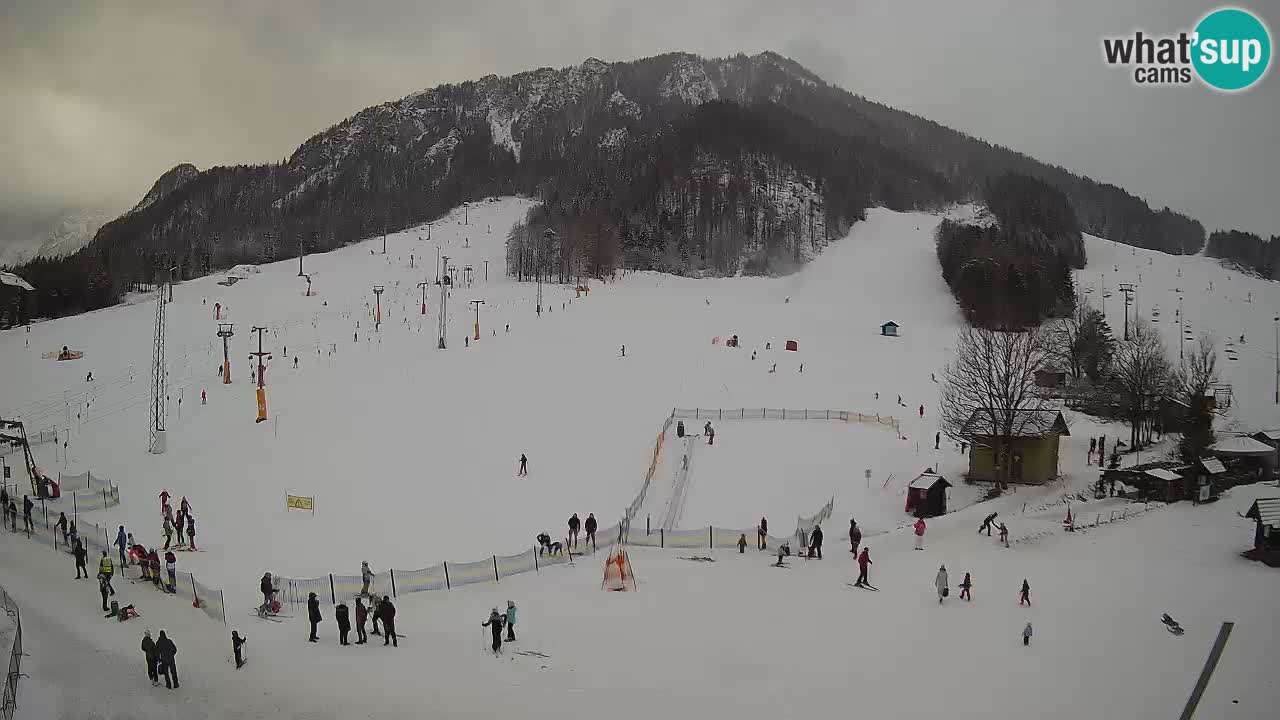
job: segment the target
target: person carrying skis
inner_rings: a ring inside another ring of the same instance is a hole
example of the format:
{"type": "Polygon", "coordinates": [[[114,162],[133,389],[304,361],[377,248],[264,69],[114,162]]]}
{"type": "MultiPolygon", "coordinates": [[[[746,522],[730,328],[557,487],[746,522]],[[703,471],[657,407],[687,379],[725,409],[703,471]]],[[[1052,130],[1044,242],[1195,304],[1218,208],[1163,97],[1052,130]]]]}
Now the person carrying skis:
{"type": "Polygon", "coordinates": [[[361,567],[362,586],[361,595],[368,596],[371,594],[371,589],[374,576],[367,561],[363,561],[361,567]]]}
{"type": "Polygon", "coordinates": [[[233,630],[231,636],[233,647],[233,653],[236,669],[240,669],[244,664],[243,650],[242,649],[248,638],[240,636],[237,630],[233,630]]]}
{"type": "Polygon", "coordinates": [[[569,537],[572,547],[576,548],[577,539],[581,522],[578,517],[577,513],[574,513],[568,521],[569,537]]]}
{"type": "Polygon", "coordinates": [[[340,645],[346,646],[350,644],[348,641],[348,635],[350,631],[350,626],[349,607],[344,603],[339,603],[335,609],[335,617],[339,633],[340,645]]]}
{"type": "Polygon", "coordinates": [[[810,535],[810,543],[807,556],[809,558],[814,558],[816,553],[817,559],[822,559],[822,547],[823,533],[819,525],[815,525],[810,535]]]}
{"type": "Polygon", "coordinates": [[[161,629],[156,646],[159,661],[159,672],[165,676],[166,688],[175,689],[179,687],[178,676],[176,668],[176,657],[177,649],[172,640],[168,638],[165,631],[161,629]]]}
{"type": "Polygon", "coordinates": [[[144,637],[141,643],[141,650],[143,651],[147,670],[147,675],[153,686],[158,686],[159,684],[157,667],[158,663],[158,656],[155,642],[152,638],[150,630],[148,629],[144,631],[144,637]]]}
{"type": "Polygon", "coordinates": [[[948,593],[948,574],[945,565],[941,565],[935,577],[935,586],[937,593],[940,606],[948,593]]]}
{"type": "Polygon", "coordinates": [[[165,539],[164,550],[169,551],[172,539],[173,529],[173,525],[169,517],[165,515],[162,525],[162,529],[165,539]]]}
{"type": "Polygon", "coordinates": [[[489,627],[490,629],[492,644],[492,651],[496,655],[501,653],[502,643],[502,626],[504,622],[504,617],[498,613],[498,607],[494,607],[488,620],[482,623],[482,627],[489,627]]]}
{"type": "Polygon", "coordinates": [[[851,544],[851,552],[857,556],[860,543],[862,537],[862,533],[855,520],[850,519],[849,539],[851,544]]]}
{"type": "Polygon", "coordinates": [[[926,524],[924,518],[920,516],[914,525],[915,544],[914,549],[917,550],[923,550],[923,538],[926,531],[926,524]]]}
{"type": "Polygon", "coordinates": [[[168,580],[166,588],[167,592],[176,592],[176,556],[172,550],[166,550],[164,557],[168,580]]]}
{"type": "Polygon", "coordinates": [[[317,628],[322,618],[320,610],[319,603],[316,593],[309,593],[307,605],[308,609],[308,617],[310,624],[310,629],[309,642],[318,642],[317,628]]]}
{"type": "Polygon", "coordinates": [[[188,543],[190,551],[197,551],[198,549],[195,544],[196,529],[195,524],[194,517],[187,512],[187,533],[189,541],[188,543]]]}
{"type": "Polygon", "coordinates": [[[737,544],[740,554],[744,554],[747,543],[745,533],[741,533],[737,544]]]}
{"type": "Polygon", "coordinates": [[[1030,600],[1030,589],[1028,581],[1024,578],[1020,592],[1020,605],[1025,604],[1029,607],[1031,605],[1030,600]]]}
{"type": "Polygon", "coordinates": [[[864,586],[869,585],[868,574],[868,569],[870,565],[874,564],[869,555],[869,547],[863,547],[857,559],[859,570],[859,575],[855,584],[858,586],[864,586]]]}
{"type": "Polygon", "coordinates": [[[993,512],[985,517],[979,529],[979,534],[985,531],[989,538],[990,537],[993,524],[998,514],[997,512],[993,512]]]}
{"type": "Polygon", "coordinates": [[[970,573],[966,572],[961,584],[960,583],[961,592],[959,597],[967,601],[971,601],[971,592],[972,582],[970,573]]]}
{"type": "Polygon", "coordinates": [[[513,601],[508,600],[504,621],[507,631],[506,642],[513,642],[517,639],[514,634],[514,626],[517,616],[517,609],[513,601]]]}
{"type": "Polygon", "coordinates": [[[527,476],[527,456],[523,453],[522,453],[519,460],[519,465],[518,476],[527,476]]]}
{"type": "Polygon", "coordinates": [[[1029,621],[1025,626],[1022,632],[1023,645],[1028,646],[1033,633],[1032,625],[1029,621]]]}
{"type": "Polygon", "coordinates": [[[1008,538],[1008,529],[1002,521],[999,525],[999,540],[1006,548],[1009,547],[1008,538]]]}
{"type": "Polygon", "coordinates": [[[589,513],[589,515],[585,522],[584,527],[586,537],[584,541],[584,549],[587,541],[591,543],[594,552],[597,549],[595,535],[597,527],[597,523],[593,513],[589,513]]]}
{"type": "Polygon", "coordinates": [[[81,571],[83,571],[83,578],[89,578],[86,565],[87,551],[79,538],[75,538],[72,551],[75,561],[77,574],[76,579],[82,579],[81,571]]]}
{"type": "Polygon", "coordinates": [[[368,613],[367,609],[363,602],[362,598],[356,597],[356,603],[355,614],[356,620],[357,640],[355,644],[367,644],[367,635],[365,627],[367,619],[368,613]]]}
{"type": "Polygon", "coordinates": [[[398,647],[398,636],[395,630],[395,619],[396,609],[389,596],[384,595],[378,606],[377,612],[382,622],[384,637],[384,646],[390,644],[394,647],[398,647]]]}
{"type": "Polygon", "coordinates": [[[761,520],[757,528],[758,551],[767,549],[767,531],[768,527],[766,518],[762,516],[761,520]]]}
{"type": "Polygon", "coordinates": [[[60,530],[64,541],[64,545],[68,544],[68,526],[69,522],[64,512],[60,512],[58,521],[55,526],[56,529],[60,530]]]}

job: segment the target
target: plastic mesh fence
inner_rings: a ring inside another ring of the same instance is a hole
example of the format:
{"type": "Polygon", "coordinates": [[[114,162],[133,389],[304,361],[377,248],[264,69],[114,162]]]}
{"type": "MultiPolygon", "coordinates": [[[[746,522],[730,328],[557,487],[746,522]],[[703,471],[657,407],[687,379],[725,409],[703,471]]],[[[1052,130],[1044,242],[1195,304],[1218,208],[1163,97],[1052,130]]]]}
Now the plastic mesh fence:
{"type": "Polygon", "coordinates": [[[402,571],[396,570],[395,575],[397,592],[400,594],[433,590],[444,590],[447,586],[443,563],[430,567],[416,570],[402,571]]]}
{"type": "Polygon", "coordinates": [[[506,577],[520,573],[536,571],[536,565],[534,556],[536,551],[532,549],[515,555],[496,557],[499,577],[506,577]]]}
{"type": "Polygon", "coordinates": [[[455,587],[463,585],[494,581],[495,577],[494,565],[492,557],[482,561],[466,563],[456,563],[450,562],[447,567],[451,586],[455,587]]]}

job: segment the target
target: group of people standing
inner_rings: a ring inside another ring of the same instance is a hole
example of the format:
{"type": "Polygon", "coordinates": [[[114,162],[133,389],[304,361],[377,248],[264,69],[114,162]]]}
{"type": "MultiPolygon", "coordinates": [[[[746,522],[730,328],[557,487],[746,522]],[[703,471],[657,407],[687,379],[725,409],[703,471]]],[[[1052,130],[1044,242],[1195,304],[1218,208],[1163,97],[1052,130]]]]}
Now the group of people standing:
{"type": "MultiPolygon", "coordinates": [[[[3,513],[3,522],[0,527],[7,525],[13,533],[18,532],[17,522],[18,516],[18,507],[16,503],[16,490],[13,496],[9,495],[7,487],[0,486],[0,509],[3,513]]],[[[34,527],[32,517],[34,504],[28,495],[23,495],[22,514],[24,530],[28,535],[32,532],[34,527]]]]}
{"type": "Polygon", "coordinates": [[[568,526],[569,534],[565,546],[576,549],[578,539],[580,530],[585,531],[584,544],[584,548],[587,543],[591,544],[593,551],[597,550],[595,537],[598,525],[597,521],[593,513],[589,513],[588,517],[585,522],[580,520],[577,513],[573,513],[568,522],[568,526]]]}
{"type": "Polygon", "coordinates": [[[180,549],[198,550],[195,543],[196,527],[190,504],[184,495],[181,499],[175,524],[172,507],[169,502],[170,494],[164,489],[159,496],[161,501],[163,521],[162,528],[165,538],[164,550],[169,550],[173,539],[174,530],[176,525],[177,542],[176,547],[180,549]]]}

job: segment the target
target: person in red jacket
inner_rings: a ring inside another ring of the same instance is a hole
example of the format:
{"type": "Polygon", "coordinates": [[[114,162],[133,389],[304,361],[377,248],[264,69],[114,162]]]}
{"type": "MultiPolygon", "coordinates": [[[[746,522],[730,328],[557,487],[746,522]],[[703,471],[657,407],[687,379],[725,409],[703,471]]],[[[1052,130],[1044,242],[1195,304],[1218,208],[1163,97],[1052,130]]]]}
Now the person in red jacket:
{"type": "Polygon", "coordinates": [[[915,544],[914,550],[923,550],[923,539],[926,529],[926,524],[924,518],[922,517],[917,519],[916,523],[914,524],[915,544]]]}
{"type": "Polygon", "coordinates": [[[869,556],[869,548],[863,547],[857,559],[859,570],[859,575],[855,585],[860,586],[869,586],[868,575],[868,567],[873,564],[869,556]]]}

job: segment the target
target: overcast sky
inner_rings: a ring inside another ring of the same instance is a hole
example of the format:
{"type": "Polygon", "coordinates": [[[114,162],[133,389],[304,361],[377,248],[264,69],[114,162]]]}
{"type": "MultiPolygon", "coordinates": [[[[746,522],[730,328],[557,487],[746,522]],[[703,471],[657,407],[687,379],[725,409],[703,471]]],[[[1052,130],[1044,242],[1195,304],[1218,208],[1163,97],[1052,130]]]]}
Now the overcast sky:
{"type": "MultiPolygon", "coordinates": [[[[133,204],[162,172],[182,161],[200,166],[281,160],[312,134],[371,104],[442,83],[577,63],[588,57],[622,61],[679,49],[712,56],[775,49],[846,89],[1093,177],[1118,184],[1157,206],[1168,205],[1203,221],[1208,229],[1230,227],[1280,235],[1280,74],[1275,69],[1251,92],[1227,97],[1200,87],[1138,88],[1126,71],[1103,66],[1099,40],[1138,29],[1165,34],[1188,28],[1213,5],[1183,0],[725,0],[214,0],[0,0],[0,213],[43,209],[54,205],[133,204]]],[[[1280,41],[1280,0],[1242,3],[1260,14],[1280,41]]]]}

